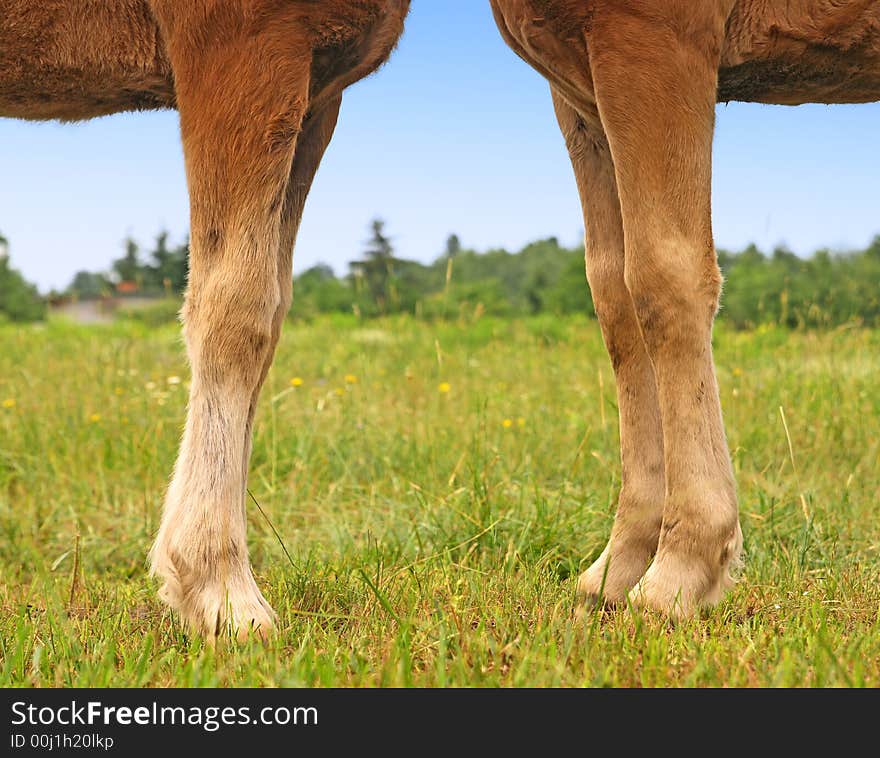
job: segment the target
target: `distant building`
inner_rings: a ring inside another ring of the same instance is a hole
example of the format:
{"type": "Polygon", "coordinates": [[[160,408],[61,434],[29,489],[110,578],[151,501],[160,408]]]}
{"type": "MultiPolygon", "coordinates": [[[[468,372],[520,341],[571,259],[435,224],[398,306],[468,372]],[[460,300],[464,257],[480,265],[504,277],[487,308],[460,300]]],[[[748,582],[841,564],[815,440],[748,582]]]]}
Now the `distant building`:
{"type": "Polygon", "coordinates": [[[116,293],[122,295],[128,295],[137,293],[139,291],[139,287],[137,283],[133,281],[121,281],[116,286],[116,293]]]}

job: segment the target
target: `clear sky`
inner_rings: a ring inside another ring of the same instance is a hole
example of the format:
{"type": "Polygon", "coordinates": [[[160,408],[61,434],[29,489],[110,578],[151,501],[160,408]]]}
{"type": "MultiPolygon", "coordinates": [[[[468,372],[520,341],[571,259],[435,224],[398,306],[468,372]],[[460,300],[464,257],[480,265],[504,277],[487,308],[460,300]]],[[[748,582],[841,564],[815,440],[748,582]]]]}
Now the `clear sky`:
{"type": "MultiPolygon", "coordinates": [[[[514,250],[535,239],[556,235],[564,244],[577,244],[583,231],[580,207],[567,155],[553,117],[547,84],[506,47],[498,35],[486,0],[416,0],[398,51],[383,70],[347,91],[337,132],[321,167],[307,206],[295,258],[295,271],[326,261],[341,274],[362,248],[370,219],[378,215],[386,219],[399,255],[429,262],[442,251],[447,235],[457,232],[465,246],[483,249],[502,245],[514,250]]],[[[10,239],[12,264],[43,289],[65,287],[78,269],[103,270],[122,252],[122,240],[129,234],[148,246],[159,230],[166,227],[176,243],[188,229],[188,206],[175,113],[119,115],[77,125],[39,124],[0,120],[0,231],[10,239]]],[[[714,222],[717,245],[738,250],[753,241],[766,249],[783,242],[802,255],[824,245],[835,249],[863,246],[880,230],[880,105],[808,106],[793,108],[733,104],[719,107],[715,154],[714,222]]]]}

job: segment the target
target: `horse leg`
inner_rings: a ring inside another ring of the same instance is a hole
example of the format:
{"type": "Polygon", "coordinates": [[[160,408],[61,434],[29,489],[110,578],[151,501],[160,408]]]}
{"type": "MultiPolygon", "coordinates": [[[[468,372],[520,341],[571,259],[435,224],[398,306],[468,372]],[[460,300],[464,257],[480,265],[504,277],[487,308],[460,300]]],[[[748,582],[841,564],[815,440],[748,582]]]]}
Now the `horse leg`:
{"type": "Polygon", "coordinates": [[[715,603],[732,583],[730,569],[738,563],[742,543],[734,479],[726,440],[712,355],[711,332],[722,286],[711,231],[711,157],[719,51],[724,33],[724,14],[714,7],[695,13],[691,4],[674,3],[651,15],[623,8],[595,9],[586,36],[597,106],[612,154],[622,214],[625,245],[624,276],[655,373],[662,424],[666,494],[657,555],[631,595],[632,601],[677,616],[691,614],[699,605],[715,603]]]}
{"type": "Polygon", "coordinates": [[[245,438],[244,465],[243,478],[246,483],[252,443],[252,429],[260,391],[271,366],[275,347],[280,337],[283,323],[292,302],[292,271],[293,251],[305,204],[314,177],[335,128],[341,103],[341,97],[330,102],[317,113],[307,115],[297,142],[293,164],[286,191],[282,212],[280,244],[277,256],[278,264],[278,285],[281,299],[273,317],[270,341],[272,349],[265,357],[257,384],[251,395],[245,438]]]}
{"type": "Polygon", "coordinates": [[[191,243],[189,284],[183,314],[185,335],[192,376],[188,417],[174,474],[167,493],[161,526],[151,553],[152,572],[164,582],[160,594],[195,629],[211,638],[228,628],[240,637],[269,634],[275,616],[254,582],[247,550],[244,494],[252,405],[273,353],[286,286],[279,284],[290,271],[278,254],[285,242],[283,217],[296,148],[308,109],[310,50],[297,48],[295,39],[276,34],[251,34],[236,27],[236,31],[222,30],[224,45],[200,45],[198,36],[168,31],[191,202],[191,243]]]}
{"type": "Polygon", "coordinates": [[[589,604],[600,598],[613,603],[623,600],[645,571],[657,548],[663,511],[664,493],[663,440],[654,371],[641,334],[637,317],[624,277],[624,234],[613,163],[604,130],[595,109],[579,112],[554,88],[553,99],[558,121],[569,151],[584,211],[586,271],[596,312],[616,377],[621,449],[621,489],[614,523],[609,541],[599,557],[580,577],[578,587],[579,596],[589,604]]]}

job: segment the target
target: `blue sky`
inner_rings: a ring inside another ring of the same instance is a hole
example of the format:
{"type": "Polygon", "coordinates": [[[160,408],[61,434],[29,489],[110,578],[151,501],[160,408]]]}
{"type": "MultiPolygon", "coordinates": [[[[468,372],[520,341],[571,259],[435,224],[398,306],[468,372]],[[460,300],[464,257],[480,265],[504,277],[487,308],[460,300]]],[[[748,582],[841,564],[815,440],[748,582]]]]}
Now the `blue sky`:
{"type": "MultiPolygon", "coordinates": [[[[578,244],[582,231],[580,207],[568,159],[554,120],[546,83],[513,54],[499,38],[486,0],[419,0],[414,3],[404,39],[389,66],[347,91],[338,128],[317,178],[307,206],[295,258],[296,272],[323,261],[343,273],[346,262],[358,256],[373,216],[386,218],[399,255],[428,262],[442,251],[446,237],[455,231],[466,246],[483,249],[502,245],[514,250],[534,239],[556,235],[565,244],[578,244]]],[[[104,270],[121,252],[123,239],[130,234],[147,246],[162,227],[177,241],[187,233],[188,206],[175,113],[153,113],[116,116],[76,125],[0,121],[0,231],[10,239],[13,264],[44,289],[65,287],[77,269],[104,270]]],[[[822,246],[840,249],[865,245],[880,229],[879,105],[778,107],[733,104],[719,107],[715,152],[714,222],[717,245],[738,250],[753,241],[766,249],[783,242],[802,255],[822,246]]]]}

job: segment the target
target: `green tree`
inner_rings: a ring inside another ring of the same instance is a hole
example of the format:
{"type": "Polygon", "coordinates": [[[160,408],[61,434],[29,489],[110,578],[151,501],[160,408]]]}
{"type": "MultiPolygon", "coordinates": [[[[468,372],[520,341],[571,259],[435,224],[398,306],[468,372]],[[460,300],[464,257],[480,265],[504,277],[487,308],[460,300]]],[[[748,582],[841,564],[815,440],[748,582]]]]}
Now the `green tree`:
{"type": "Polygon", "coordinates": [[[26,322],[42,320],[46,317],[46,304],[35,286],[27,282],[21,274],[10,266],[8,240],[0,233],[0,317],[16,322],[26,322]]]}
{"type": "Polygon", "coordinates": [[[137,243],[131,238],[127,238],[124,243],[125,247],[125,254],[120,258],[114,261],[112,265],[113,270],[120,281],[134,282],[139,285],[143,284],[143,279],[141,265],[139,257],[139,249],[137,243]]]}
{"type": "Polygon", "coordinates": [[[112,285],[104,274],[94,273],[82,270],[76,273],[71,283],[67,289],[69,293],[74,294],[81,299],[95,299],[112,290],[112,285]]]}
{"type": "Polygon", "coordinates": [[[445,258],[450,259],[455,258],[461,251],[462,247],[460,239],[457,234],[452,233],[447,239],[445,250],[445,258]]]}
{"type": "Polygon", "coordinates": [[[399,297],[395,284],[395,261],[393,245],[385,232],[385,221],[377,217],[370,224],[371,234],[362,260],[351,262],[350,267],[357,290],[365,289],[370,299],[380,313],[386,313],[393,307],[399,305],[399,297]]]}
{"type": "Polygon", "coordinates": [[[319,313],[351,312],[355,300],[353,291],[350,284],[336,278],[332,268],[324,264],[318,264],[294,279],[293,313],[297,316],[311,317],[319,313]]]}
{"type": "Polygon", "coordinates": [[[149,289],[180,293],[185,289],[188,267],[188,259],[189,251],[187,242],[176,248],[168,248],[168,231],[163,231],[157,236],[154,248],[150,255],[151,263],[144,268],[144,278],[145,286],[149,289]]]}

